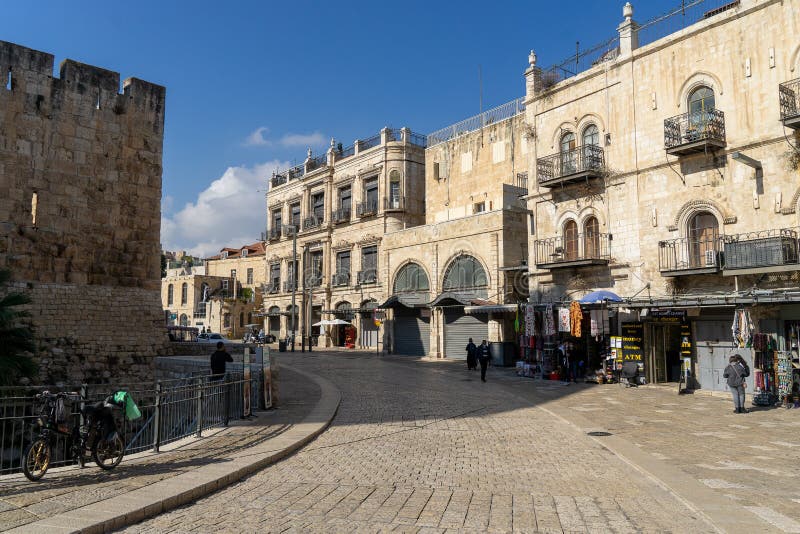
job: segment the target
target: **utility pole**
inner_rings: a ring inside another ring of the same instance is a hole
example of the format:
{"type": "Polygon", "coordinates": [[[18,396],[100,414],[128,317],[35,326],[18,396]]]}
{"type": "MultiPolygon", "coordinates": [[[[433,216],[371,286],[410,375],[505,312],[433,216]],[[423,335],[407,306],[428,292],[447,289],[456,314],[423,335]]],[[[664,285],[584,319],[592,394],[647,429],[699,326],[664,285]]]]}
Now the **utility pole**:
{"type": "Polygon", "coordinates": [[[297,262],[297,227],[294,225],[288,225],[284,228],[291,229],[293,240],[293,261],[291,277],[292,287],[291,310],[291,332],[291,352],[295,352],[295,348],[296,320],[296,296],[297,280],[296,280],[298,271],[297,262]]]}

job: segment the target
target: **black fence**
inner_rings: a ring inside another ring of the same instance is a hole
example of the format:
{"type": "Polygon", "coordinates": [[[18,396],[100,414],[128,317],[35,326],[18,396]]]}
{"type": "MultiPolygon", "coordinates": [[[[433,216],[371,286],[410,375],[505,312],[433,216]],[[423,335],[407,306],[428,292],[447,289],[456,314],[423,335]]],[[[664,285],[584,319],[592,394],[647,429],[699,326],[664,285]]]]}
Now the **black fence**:
{"type": "Polygon", "coordinates": [[[712,110],[681,114],[664,120],[664,141],[666,149],[675,148],[687,144],[705,140],[718,141],[724,143],[726,138],[724,114],[721,110],[712,109],[712,110]]]}

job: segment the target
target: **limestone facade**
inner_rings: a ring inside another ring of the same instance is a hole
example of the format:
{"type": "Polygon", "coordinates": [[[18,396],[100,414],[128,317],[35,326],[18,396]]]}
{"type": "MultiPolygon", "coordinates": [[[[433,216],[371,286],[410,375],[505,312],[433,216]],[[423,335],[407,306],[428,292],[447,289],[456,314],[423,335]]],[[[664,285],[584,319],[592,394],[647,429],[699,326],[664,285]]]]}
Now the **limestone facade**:
{"type": "Polygon", "coordinates": [[[164,350],[167,338],[158,299],[160,272],[159,255],[160,211],[165,88],[133,77],[124,81],[120,92],[120,74],[67,59],[61,63],[59,77],[53,77],[53,55],[0,41],[0,71],[4,77],[0,95],[0,225],[3,230],[0,242],[0,267],[10,269],[19,287],[34,298],[30,309],[39,347],[40,381],[47,383],[62,381],[71,383],[145,380],[153,377],[153,357],[164,350]]]}
{"type": "MultiPolygon", "coordinates": [[[[396,130],[384,128],[379,134],[345,147],[333,140],[327,152],[316,157],[310,151],[304,163],[276,174],[272,178],[267,198],[267,230],[263,313],[266,331],[283,338],[291,334],[292,289],[296,280],[295,304],[297,311],[296,339],[299,345],[301,335],[309,335],[308,326],[319,321],[339,318],[351,322],[355,328],[354,344],[358,347],[374,347],[380,334],[374,325],[371,311],[385,296],[386,273],[380,268],[384,250],[383,240],[387,234],[420,224],[424,221],[425,199],[424,179],[425,139],[406,128],[396,130]],[[294,240],[289,227],[297,227],[296,246],[297,267],[292,269],[294,240]]],[[[320,346],[343,345],[346,335],[343,328],[313,328],[312,333],[320,346]]]]}

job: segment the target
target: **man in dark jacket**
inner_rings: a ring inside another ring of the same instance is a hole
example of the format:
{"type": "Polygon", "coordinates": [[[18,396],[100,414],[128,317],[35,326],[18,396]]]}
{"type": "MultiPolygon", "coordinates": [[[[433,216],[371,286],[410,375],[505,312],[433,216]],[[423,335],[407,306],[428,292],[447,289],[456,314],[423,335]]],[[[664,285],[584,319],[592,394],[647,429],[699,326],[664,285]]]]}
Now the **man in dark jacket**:
{"type": "Polygon", "coordinates": [[[490,358],[490,354],[488,345],[486,340],[482,340],[481,345],[477,349],[477,357],[479,361],[481,369],[481,380],[486,383],[486,372],[487,368],[490,358]]]}
{"type": "Polygon", "coordinates": [[[745,405],[745,379],[749,376],[750,372],[749,368],[743,358],[739,354],[735,354],[729,357],[729,364],[725,369],[722,376],[727,379],[727,384],[731,390],[735,408],[734,413],[746,413],[745,405]]]}
{"type": "Polygon", "coordinates": [[[219,380],[223,379],[226,371],[226,362],[233,362],[231,355],[224,350],[224,343],[220,341],[216,344],[217,350],[211,355],[210,362],[211,371],[213,380],[219,380]]]}
{"type": "Polygon", "coordinates": [[[472,338],[470,338],[466,347],[467,357],[467,362],[468,370],[473,370],[477,369],[477,352],[478,348],[474,343],[472,338]]]}

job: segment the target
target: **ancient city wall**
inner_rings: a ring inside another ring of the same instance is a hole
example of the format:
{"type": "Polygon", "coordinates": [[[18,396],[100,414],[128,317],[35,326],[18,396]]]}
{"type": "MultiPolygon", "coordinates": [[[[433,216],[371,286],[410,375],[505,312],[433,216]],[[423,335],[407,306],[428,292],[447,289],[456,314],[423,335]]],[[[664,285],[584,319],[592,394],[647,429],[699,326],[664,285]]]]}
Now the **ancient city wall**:
{"type": "Polygon", "coordinates": [[[160,210],[165,88],[132,77],[124,81],[121,93],[118,73],[68,60],[62,61],[58,77],[53,76],[54,56],[6,42],[0,42],[0,203],[0,268],[10,268],[18,287],[29,292],[33,299],[31,310],[39,344],[40,381],[133,381],[152,377],[152,359],[166,344],[160,301],[160,210]]]}

